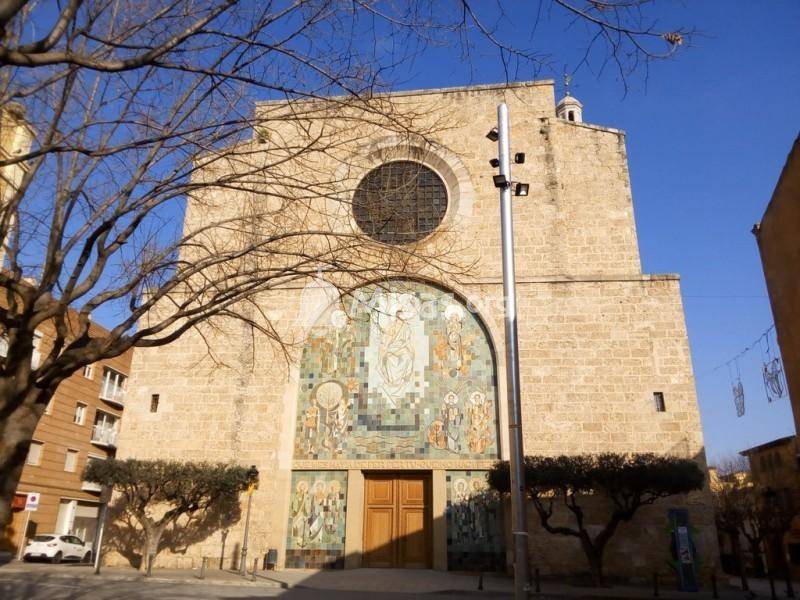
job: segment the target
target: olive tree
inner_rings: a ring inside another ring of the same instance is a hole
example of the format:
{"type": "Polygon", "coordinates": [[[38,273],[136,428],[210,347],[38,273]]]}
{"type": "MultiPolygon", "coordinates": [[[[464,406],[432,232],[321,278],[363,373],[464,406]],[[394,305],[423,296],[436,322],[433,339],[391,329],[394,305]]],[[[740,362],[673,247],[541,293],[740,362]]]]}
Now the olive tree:
{"type": "Polygon", "coordinates": [[[148,557],[157,557],[163,535],[168,532],[171,538],[179,540],[186,531],[193,532],[209,515],[216,524],[221,513],[230,514],[232,507],[238,516],[239,494],[258,482],[258,470],[235,465],[154,460],[124,460],[109,459],[88,462],[83,478],[114,490],[118,496],[116,511],[120,516],[128,517],[139,526],[142,538],[141,569],[146,566],[148,557]]]}
{"type": "MultiPolygon", "coordinates": [[[[652,504],[659,499],[702,489],[706,476],[694,460],[651,454],[621,454],[607,453],[595,455],[557,456],[525,456],[525,480],[527,493],[538,515],[542,528],[550,534],[573,537],[579,540],[588,562],[594,585],[604,585],[603,553],[621,523],[631,521],[641,507],[652,504]],[[602,526],[597,529],[589,526],[584,503],[591,496],[600,496],[610,500],[608,511],[602,517],[602,526]],[[571,524],[555,525],[553,517],[556,504],[562,504],[571,514],[571,524]]],[[[510,490],[509,468],[507,462],[498,462],[488,474],[489,484],[498,491],[506,492],[510,490]]]]}

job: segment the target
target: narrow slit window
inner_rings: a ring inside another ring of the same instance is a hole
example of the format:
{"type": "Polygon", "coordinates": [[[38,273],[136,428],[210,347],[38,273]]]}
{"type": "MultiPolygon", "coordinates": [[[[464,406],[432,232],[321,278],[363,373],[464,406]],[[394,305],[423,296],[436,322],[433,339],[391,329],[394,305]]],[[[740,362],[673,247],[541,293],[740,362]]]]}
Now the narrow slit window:
{"type": "Polygon", "coordinates": [[[152,394],[151,396],[150,411],[152,413],[157,413],[160,398],[160,394],[152,394]]]}
{"type": "Polygon", "coordinates": [[[665,404],[664,393],[662,392],[654,392],[653,395],[655,406],[657,412],[665,412],[666,410],[665,404]]]}

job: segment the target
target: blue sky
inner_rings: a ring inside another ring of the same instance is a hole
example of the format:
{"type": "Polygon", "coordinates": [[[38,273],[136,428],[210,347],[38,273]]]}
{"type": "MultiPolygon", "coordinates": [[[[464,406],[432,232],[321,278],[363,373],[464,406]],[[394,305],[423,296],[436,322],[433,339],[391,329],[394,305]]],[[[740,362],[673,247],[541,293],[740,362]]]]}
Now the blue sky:
{"type": "MultiPolygon", "coordinates": [[[[746,403],[745,417],[736,418],[727,368],[708,374],[709,370],[732,357],[754,340],[773,322],[755,240],[749,230],[761,217],[800,126],[800,1],[774,0],[768,4],[741,0],[712,0],[686,3],[661,2],[663,24],[691,26],[702,32],[677,58],[651,65],[647,79],[642,75],[631,77],[627,94],[613,69],[580,69],[573,78],[572,93],[584,103],[584,120],[626,130],[635,209],[644,271],[651,273],[676,272],[682,275],[682,289],[708,455],[711,460],[795,432],[787,399],[768,405],[759,374],[761,355],[757,349],[740,360],[746,403]]],[[[579,26],[566,27],[556,14],[540,25],[532,41],[528,27],[533,15],[517,12],[500,30],[519,43],[549,51],[553,61],[553,70],[539,72],[538,77],[556,77],[575,66],[585,38],[579,26]]],[[[457,61],[418,61],[404,88],[435,87],[502,80],[495,51],[480,45],[473,53],[470,68],[457,61]]],[[[515,78],[530,79],[523,70],[515,78]]],[[[444,55],[453,50],[442,49],[434,53],[444,55]]]]}
{"type": "MultiPolygon", "coordinates": [[[[772,321],[756,244],[750,230],[762,215],[800,125],[800,1],[709,0],[689,2],[659,0],[653,6],[661,12],[657,15],[665,30],[683,26],[703,32],[674,59],[652,64],[645,78],[642,71],[628,79],[627,93],[612,65],[602,69],[601,52],[575,73],[571,90],[584,104],[584,120],[626,130],[629,161],[643,267],[646,273],[680,272],[708,454],[713,459],[794,432],[788,400],[767,404],[760,379],[760,352],[750,352],[740,363],[746,398],[746,416],[736,418],[727,368],[707,373],[759,337],[772,321]]],[[[506,2],[507,18],[501,19],[496,34],[517,46],[539,51],[549,56],[550,66],[537,72],[526,66],[511,72],[511,79],[556,78],[578,66],[586,48],[587,32],[551,6],[541,14],[534,33],[537,2],[506,2]]],[[[416,61],[394,72],[395,90],[502,82],[504,75],[496,49],[478,36],[466,62],[462,48],[445,45],[423,49],[416,61]]],[[[388,52],[402,41],[366,39],[356,43],[388,52]]],[[[478,3],[490,23],[497,19],[494,3],[478,3]]]]}

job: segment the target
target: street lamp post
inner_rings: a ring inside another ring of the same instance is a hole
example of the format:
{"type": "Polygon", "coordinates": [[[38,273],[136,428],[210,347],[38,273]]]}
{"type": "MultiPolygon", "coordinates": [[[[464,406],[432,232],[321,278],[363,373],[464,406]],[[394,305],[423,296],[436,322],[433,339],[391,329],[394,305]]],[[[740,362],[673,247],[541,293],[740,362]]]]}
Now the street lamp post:
{"type": "MultiPolygon", "coordinates": [[[[252,501],[252,498],[256,485],[255,483],[250,483],[247,490],[248,498],[246,517],[240,565],[240,573],[246,576],[249,526],[252,501]]],[[[258,471],[253,464],[248,471],[250,481],[255,481],[258,475],[258,471]]]]}
{"type": "MultiPolygon", "coordinates": [[[[507,390],[509,409],[510,467],[512,514],[512,533],[515,551],[514,558],[515,598],[521,600],[527,597],[529,589],[528,564],[528,541],[527,522],[524,498],[525,490],[524,457],[521,417],[520,384],[516,300],[514,245],[512,207],[512,184],[510,164],[509,124],[508,109],[505,103],[501,103],[497,110],[498,123],[496,137],[498,143],[499,177],[495,176],[495,184],[500,190],[502,248],[503,284],[505,303],[505,323],[507,390]]],[[[518,195],[527,195],[527,184],[523,192],[518,195]]],[[[490,132],[490,139],[494,138],[494,132],[490,132]]]]}
{"type": "Polygon", "coordinates": [[[105,525],[107,518],[108,507],[113,489],[111,486],[103,486],[101,492],[100,499],[101,503],[98,521],[98,525],[95,534],[95,538],[93,546],[94,554],[93,553],[94,565],[94,574],[100,574],[102,555],[102,547],[105,525]]]}

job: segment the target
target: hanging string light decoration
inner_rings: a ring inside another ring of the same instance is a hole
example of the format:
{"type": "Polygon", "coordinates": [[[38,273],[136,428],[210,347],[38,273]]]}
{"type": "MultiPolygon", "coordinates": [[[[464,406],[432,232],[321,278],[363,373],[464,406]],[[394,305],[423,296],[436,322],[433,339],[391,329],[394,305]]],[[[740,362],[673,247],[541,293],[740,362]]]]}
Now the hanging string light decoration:
{"type": "Polygon", "coordinates": [[[699,374],[697,378],[706,377],[723,369],[727,368],[737,416],[742,417],[745,413],[745,396],[740,369],[740,361],[758,348],[761,354],[761,374],[768,403],[772,403],[776,400],[782,398],[788,398],[789,395],[785,372],[780,355],[775,327],[773,323],[757,338],[749,345],[728,360],[713,368],[699,374]],[[733,370],[735,365],[735,377],[733,370]]]}
{"type": "Polygon", "coordinates": [[[769,332],[768,330],[763,339],[765,344],[761,347],[762,355],[762,375],[767,399],[770,403],[783,397],[786,393],[785,375],[780,357],[772,349],[769,332]]]}
{"type": "Polygon", "coordinates": [[[735,361],[737,375],[735,381],[729,365],[728,366],[734,401],[737,417],[742,417],[745,413],[745,398],[743,385],[741,379],[741,375],[738,360],[737,358],[735,361]]]}

